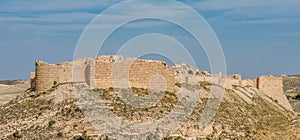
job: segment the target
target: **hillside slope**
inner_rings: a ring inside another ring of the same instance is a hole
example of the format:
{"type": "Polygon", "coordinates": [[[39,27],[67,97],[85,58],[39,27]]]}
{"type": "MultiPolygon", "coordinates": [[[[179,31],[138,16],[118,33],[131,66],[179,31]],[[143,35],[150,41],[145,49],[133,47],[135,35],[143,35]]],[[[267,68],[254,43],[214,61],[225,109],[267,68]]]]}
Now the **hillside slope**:
{"type": "Polygon", "coordinates": [[[289,76],[283,76],[284,93],[286,94],[292,107],[293,107],[294,111],[300,113],[300,75],[291,75],[289,76]]]}
{"type": "MultiPolygon", "coordinates": [[[[115,93],[127,93],[131,91],[139,96],[143,96],[151,94],[148,90],[142,89],[132,88],[132,90],[126,89],[97,89],[89,90],[82,84],[77,84],[68,83],[55,86],[49,91],[45,93],[37,94],[33,92],[23,93],[15,99],[4,105],[0,106],[0,139],[110,139],[100,133],[85,117],[82,110],[95,109],[100,108],[99,104],[94,104],[86,98],[84,102],[89,103],[89,108],[81,108],[77,105],[81,103],[72,92],[80,90],[86,94],[101,97],[112,112],[121,118],[131,121],[140,123],[149,122],[160,119],[171,112],[179,98],[177,93],[168,92],[164,92],[163,97],[155,106],[148,108],[135,108],[120,100],[115,93]]],[[[202,83],[199,85],[194,85],[178,84],[178,86],[184,89],[200,95],[199,102],[196,106],[186,122],[177,130],[172,135],[179,136],[183,139],[188,138],[204,138],[213,139],[217,138],[226,139],[300,139],[300,126],[299,117],[297,118],[289,111],[285,109],[270,98],[259,92],[257,89],[249,87],[236,87],[232,90],[227,89],[216,115],[210,123],[205,128],[201,128],[198,123],[201,118],[205,106],[210,96],[209,90],[211,86],[218,86],[207,83],[202,83]]],[[[175,139],[170,137],[164,139],[175,139]]],[[[94,121],[98,121],[96,117],[94,121]]]]}

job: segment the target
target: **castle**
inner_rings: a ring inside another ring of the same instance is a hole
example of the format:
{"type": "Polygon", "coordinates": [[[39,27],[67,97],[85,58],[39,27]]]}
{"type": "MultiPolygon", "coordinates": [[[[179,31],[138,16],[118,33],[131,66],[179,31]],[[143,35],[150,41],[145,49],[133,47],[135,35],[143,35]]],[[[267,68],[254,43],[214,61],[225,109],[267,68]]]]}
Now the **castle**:
{"type": "Polygon", "coordinates": [[[223,76],[220,74],[211,74],[207,72],[198,70],[187,64],[176,65],[172,67],[168,66],[165,62],[153,60],[142,60],[134,58],[124,58],[121,56],[99,56],[95,58],[86,58],[78,59],[72,62],[64,62],[57,64],[50,64],[37,60],[36,63],[36,71],[30,74],[31,80],[31,88],[38,92],[44,92],[50,90],[56,83],[79,82],[84,82],[90,86],[90,88],[108,88],[112,87],[117,88],[124,88],[133,87],[150,89],[155,90],[161,90],[176,91],[176,87],[175,83],[180,83],[197,84],[200,82],[211,82],[215,76],[220,76],[225,81],[224,88],[231,89],[235,86],[243,87],[248,86],[255,87],[280,104],[290,110],[292,109],[287,99],[283,93],[283,81],[282,77],[267,76],[263,76],[253,79],[242,80],[242,76],[238,74],[223,76]]]}

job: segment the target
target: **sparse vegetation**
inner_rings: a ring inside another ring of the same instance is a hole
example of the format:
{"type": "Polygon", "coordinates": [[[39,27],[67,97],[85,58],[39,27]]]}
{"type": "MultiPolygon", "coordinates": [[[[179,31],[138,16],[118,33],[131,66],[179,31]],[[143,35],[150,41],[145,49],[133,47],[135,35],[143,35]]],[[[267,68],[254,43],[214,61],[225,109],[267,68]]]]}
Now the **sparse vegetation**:
{"type": "MultiPolygon", "coordinates": [[[[83,114],[77,105],[79,101],[74,97],[67,97],[62,91],[73,84],[60,84],[49,94],[41,94],[33,98],[27,94],[23,94],[17,98],[0,107],[0,131],[8,135],[3,138],[6,139],[81,139],[96,139],[109,140],[107,136],[100,135],[96,132],[93,136],[93,131],[91,125],[85,118],[83,114]],[[31,119],[36,119],[35,123],[32,123],[31,119]],[[23,122],[16,125],[16,121],[23,122]],[[80,134],[77,132],[83,132],[80,134]],[[58,98],[65,97],[62,99],[58,98]]],[[[198,138],[201,139],[285,139],[297,139],[297,134],[300,124],[299,118],[293,118],[290,113],[280,109],[258,96],[251,98],[255,105],[246,103],[232,90],[226,88],[225,98],[221,104],[216,115],[207,127],[212,127],[212,131],[206,135],[198,138]]],[[[179,98],[177,93],[166,91],[161,92],[163,96],[159,103],[152,107],[144,108],[136,108],[129,105],[124,102],[114,93],[117,92],[121,93],[148,94],[150,95],[154,93],[142,88],[118,89],[111,90],[107,89],[82,89],[85,87],[77,83],[79,89],[84,90],[89,94],[99,95],[114,114],[128,121],[134,121],[139,123],[150,122],[161,119],[167,115],[173,110],[179,98]]],[[[177,134],[187,137],[192,136],[191,132],[201,132],[203,131],[198,124],[208,101],[208,97],[199,99],[199,103],[194,109],[185,124],[182,124],[177,134]]],[[[207,90],[199,90],[217,85],[206,83],[199,84],[197,85],[181,84],[182,88],[186,88],[191,90],[200,91],[206,94],[207,90]]],[[[164,138],[164,140],[182,140],[185,138],[178,136],[164,138]]],[[[96,109],[100,107],[95,104],[91,104],[88,108],[83,108],[83,110],[96,109]]],[[[0,134],[0,140],[4,136],[0,134]]],[[[245,88],[246,91],[250,89],[245,88]]]]}
{"type": "Polygon", "coordinates": [[[16,138],[20,139],[21,137],[22,139],[22,135],[19,131],[15,131],[17,132],[13,133],[13,137],[16,138]]]}
{"type": "Polygon", "coordinates": [[[109,87],[108,91],[112,92],[112,91],[116,90],[112,87],[109,87]]]}
{"type": "Polygon", "coordinates": [[[292,108],[293,106],[294,111],[300,113],[300,76],[298,75],[291,75],[283,77],[284,92],[289,100],[289,103],[290,101],[292,108]]]}
{"type": "Polygon", "coordinates": [[[169,136],[171,137],[167,137],[162,140],[185,140],[183,137],[179,136],[169,136]]]}
{"type": "Polygon", "coordinates": [[[199,82],[200,87],[204,87],[212,85],[212,83],[205,81],[203,82],[199,82]]]}
{"type": "MultiPolygon", "coordinates": [[[[148,108],[135,108],[127,104],[120,99],[116,94],[112,94],[103,92],[99,92],[99,96],[108,103],[107,105],[111,107],[111,111],[113,112],[120,117],[127,119],[127,120],[136,121],[136,118],[150,117],[152,120],[156,120],[161,118],[162,117],[166,114],[170,112],[177,102],[178,98],[176,94],[172,92],[166,91],[161,91],[160,95],[164,95],[163,96],[159,103],[156,105],[152,107],[148,108]],[[138,116],[132,114],[139,114],[138,116]]],[[[146,95],[153,94],[157,94],[158,96],[158,93],[154,92],[151,93],[148,89],[138,88],[132,87],[134,88],[128,89],[115,89],[114,93],[115,92],[121,92],[126,93],[133,92],[134,94],[143,95],[148,94],[146,95]]]]}
{"type": "Polygon", "coordinates": [[[86,131],[85,131],[80,135],[75,136],[74,135],[73,140],[93,140],[91,137],[86,134],[86,131]]]}
{"type": "Polygon", "coordinates": [[[234,89],[238,89],[239,86],[237,85],[232,85],[233,90],[234,89]]]}
{"type": "Polygon", "coordinates": [[[49,127],[51,127],[57,122],[54,120],[50,120],[48,123],[49,127]]]}
{"type": "Polygon", "coordinates": [[[181,83],[175,83],[176,86],[180,88],[181,88],[181,83]]]}
{"type": "Polygon", "coordinates": [[[58,84],[57,80],[56,82],[55,80],[53,83],[53,86],[57,86],[58,84]]]}
{"type": "Polygon", "coordinates": [[[212,85],[212,83],[205,81],[203,82],[199,82],[199,84],[200,88],[201,88],[208,92],[210,91],[210,87],[208,87],[212,85]]]}

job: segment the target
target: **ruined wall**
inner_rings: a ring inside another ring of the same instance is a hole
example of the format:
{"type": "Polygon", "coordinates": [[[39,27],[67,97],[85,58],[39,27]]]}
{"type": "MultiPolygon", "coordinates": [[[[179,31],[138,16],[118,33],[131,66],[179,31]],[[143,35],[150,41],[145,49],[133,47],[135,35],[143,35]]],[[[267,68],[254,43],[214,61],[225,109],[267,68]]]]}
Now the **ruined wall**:
{"type": "Polygon", "coordinates": [[[196,76],[192,75],[190,76],[184,76],[181,78],[181,80],[182,78],[181,83],[194,84],[198,84],[202,78],[200,76],[196,76]]]}
{"type": "Polygon", "coordinates": [[[242,86],[244,87],[249,86],[253,87],[258,88],[257,82],[257,78],[253,79],[250,79],[242,80],[242,86]]]}
{"type": "Polygon", "coordinates": [[[201,71],[188,64],[177,64],[171,68],[175,69],[176,73],[178,76],[178,77],[177,81],[181,83],[194,84],[198,84],[200,81],[204,81],[205,77],[201,71]]]}
{"type": "Polygon", "coordinates": [[[240,80],[234,79],[225,79],[226,84],[226,88],[231,89],[234,87],[232,86],[240,86],[241,84],[240,85],[240,80]]]}
{"type": "Polygon", "coordinates": [[[235,75],[230,75],[225,77],[225,82],[226,88],[231,89],[232,89],[234,85],[238,86],[242,86],[242,84],[241,75],[237,74],[233,74],[235,75]]]}
{"type": "Polygon", "coordinates": [[[204,82],[212,82],[212,77],[210,76],[200,76],[199,79],[199,81],[204,82]]]}
{"type": "Polygon", "coordinates": [[[89,65],[89,63],[91,59],[89,58],[81,58],[83,59],[78,59],[68,64],[71,66],[68,68],[71,68],[71,73],[68,73],[68,78],[65,79],[67,80],[71,79],[72,82],[86,82],[88,78],[89,80],[90,75],[88,74],[90,74],[88,68],[92,68],[87,66],[89,65]]]}
{"type": "Polygon", "coordinates": [[[176,91],[175,82],[183,83],[196,84],[201,81],[205,81],[212,82],[214,76],[224,78],[220,81],[214,81],[216,84],[220,83],[226,88],[232,88],[232,85],[245,86],[250,86],[258,88],[259,90],[275,100],[280,104],[288,109],[292,110],[290,105],[283,93],[283,85],[281,77],[266,76],[262,76],[256,79],[245,80],[241,80],[241,75],[235,74],[236,75],[223,76],[219,74],[213,76],[209,74],[201,72],[197,69],[193,69],[190,65],[178,65],[172,68],[168,66],[165,62],[150,60],[141,60],[133,58],[127,58],[125,59],[121,56],[102,56],[95,58],[89,58],[79,59],[72,62],[65,62],[57,64],[50,64],[40,61],[36,61],[36,72],[31,74],[31,83],[37,92],[42,92],[47,91],[53,87],[55,83],[78,82],[85,82],[92,88],[98,87],[99,88],[108,88],[112,87],[117,88],[126,88],[130,87],[145,88],[155,90],[161,90],[176,91]],[[225,85],[222,84],[225,80],[225,85]]]}
{"type": "Polygon", "coordinates": [[[292,108],[288,101],[286,97],[283,93],[283,81],[282,77],[266,76],[262,76],[258,78],[257,82],[258,87],[257,88],[262,92],[276,101],[281,105],[286,108],[290,110],[292,110],[292,108]]]}
{"type": "Polygon", "coordinates": [[[57,75],[56,66],[51,64],[48,64],[44,62],[40,61],[36,61],[36,86],[35,84],[36,91],[41,92],[49,90],[53,85],[54,81],[57,81],[58,79],[57,75]]]}
{"type": "Polygon", "coordinates": [[[32,83],[35,82],[35,91],[39,92],[43,92],[47,91],[53,87],[55,82],[56,83],[77,82],[84,82],[86,78],[86,72],[87,59],[79,59],[72,62],[65,62],[57,64],[50,64],[40,61],[36,60],[36,64],[35,81],[32,81],[32,83]],[[75,76],[73,78],[73,72],[75,76]]]}
{"type": "Polygon", "coordinates": [[[35,89],[36,81],[36,73],[35,72],[31,72],[30,75],[30,85],[31,89],[35,89]]]}
{"type": "Polygon", "coordinates": [[[111,73],[112,67],[112,62],[116,60],[113,56],[109,57],[104,57],[104,56],[102,57],[98,57],[96,58],[95,67],[95,86],[98,87],[106,88],[113,87],[112,80],[112,71],[111,73]]]}
{"type": "Polygon", "coordinates": [[[149,87],[156,90],[162,90],[164,89],[170,91],[175,91],[175,83],[178,81],[175,81],[176,71],[168,66],[165,62],[157,61],[153,61],[137,60],[135,61],[134,61],[131,68],[129,72],[129,79],[131,86],[136,87],[140,87],[149,88],[149,87]]]}
{"type": "Polygon", "coordinates": [[[86,67],[85,72],[85,81],[89,86],[92,90],[94,88],[96,87],[95,82],[95,73],[96,75],[95,66],[96,64],[95,59],[89,59],[88,58],[86,67]]]}
{"type": "Polygon", "coordinates": [[[95,83],[96,87],[107,88],[111,87],[120,88],[136,87],[139,88],[149,88],[155,90],[164,90],[175,91],[175,84],[178,79],[176,76],[176,71],[170,67],[165,63],[161,61],[144,60],[140,60],[133,58],[128,58],[124,59],[119,56],[102,56],[96,58],[95,71],[95,83]]]}

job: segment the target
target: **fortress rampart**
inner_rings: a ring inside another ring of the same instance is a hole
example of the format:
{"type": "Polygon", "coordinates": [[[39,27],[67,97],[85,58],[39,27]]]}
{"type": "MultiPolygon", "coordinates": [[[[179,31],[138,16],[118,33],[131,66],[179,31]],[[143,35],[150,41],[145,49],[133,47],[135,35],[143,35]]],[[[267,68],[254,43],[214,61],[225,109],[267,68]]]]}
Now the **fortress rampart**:
{"type": "Polygon", "coordinates": [[[39,92],[43,92],[48,90],[52,88],[55,84],[61,83],[72,82],[78,82],[85,81],[85,80],[87,76],[85,70],[86,72],[86,63],[88,59],[80,59],[73,62],[68,62],[60,63],[56,65],[54,64],[50,64],[40,61],[36,61],[36,68],[35,77],[31,76],[32,82],[36,83],[35,84],[35,90],[39,92]],[[73,73],[77,75],[74,79],[73,77],[73,73]],[[74,70],[73,68],[74,65],[74,70]]]}
{"type": "Polygon", "coordinates": [[[85,82],[92,88],[108,88],[112,87],[117,88],[122,88],[135,87],[162,91],[160,90],[177,91],[175,83],[180,83],[197,84],[204,81],[212,82],[214,76],[220,76],[225,83],[221,85],[228,89],[231,89],[237,86],[243,87],[248,86],[254,87],[258,89],[286,108],[292,110],[292,109],[287,99],[283,93],[283,81],[281,77],[267,76],[263,76],[253,79],[242,80],[242,76],[238,74],[224,76],[220,74],[211,74],[207,72],[198,70],[187,64],[176,65],[172,67],[168,66],[165,62],[152,60],[142,60],[134,58],[124,58],[121,56],[101,56],[94,58],[85,58],[76,60],[72,62],[64,62],[57,64],[50,64],[36,60],[36,72],[31,74],[31,86],[37,92],[44,92],[49,90],[56,84],[70,82],[85,82]]]}
{"type": "Polygon", "coordinates": [[[283,93],[283,78],[281,77],[266,76],[262,76],[256,79],[256,81],[257,87],[260,91],[264,93],[273,99],[281,105],[285,107],[290,110],[292,110],[292,108],[290,104],[287,99],[283,93]]]}
{"type": "Polygon", "coordinates": [[[104,56],[100,57],[97,57],[95,61],[96,61],[95,70],[95,87],[107,88],[111,87],[122,88],[132,87],[145,88],[150,88],[156,90],[165,90],[174,91],[175,88],[176,78],[177,75],[175,70],[167,65],[166,63],[161,61],[147,60],[140,60],[133,58],[128,58],[124,59],[119,56],[104,56]]]}
{"type": "Polygon", "coordinates": [[[124,59],[120,56],[101,56],[94,59],[90,58],[79,59],[72,62],[65,62],[57,64],[50,64],[40,61],[36,61],[36,68],[35,77],[33,73],[31,75],[32,87],[38,92],[44,92],[52,88],[55,84],[59,83],[74,82],[85,82],[92,88],[111,88],[109,87],[120,88],[136,87],[141,88],[150,88],[156,90],[164,90],[175,91],[175,84],[173,83],[179,82],[177,77],[178,75],[174,69],[170,67],[164,62],[160,61],[148,60],[140,60],[133,58],[128,58],[124,59]]]}

